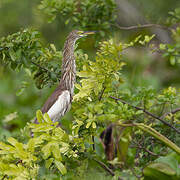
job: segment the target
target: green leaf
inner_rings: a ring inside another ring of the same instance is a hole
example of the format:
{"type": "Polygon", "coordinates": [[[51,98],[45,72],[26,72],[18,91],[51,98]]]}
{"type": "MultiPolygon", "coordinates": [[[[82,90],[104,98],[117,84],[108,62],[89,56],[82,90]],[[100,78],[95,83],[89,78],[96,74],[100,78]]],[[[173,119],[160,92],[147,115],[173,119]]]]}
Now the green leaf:
{"type": "Polygon", "coordinates": [[[159,46],[160,50],[165,50],[166,48],[166,44],[160,44],[159,46]]]}
{"type": "Polygon", "coordinates": [[[58,136],[58,139],[62,139],[66,134],[64,131],[64,129],[63,131],[60,127],[56,127],[58,128],[55,128],[54,133],[57,138],[58,136]]]}
{"type": "Polygon", "coordinates": [[[124,129],[120,135],[121,138],[120,139],[118,143],[117,151],[118,161],[120,161],[125,162],[127,158],[129,144],[131,140],[131,138],[132,128],[130,127],[128,127],[124,129]]]}
{"type": "Polygon", "coordinates": [[[51,155],[51,147],[52,143],[50,142],[44,146],[43,147],[41,150],[43,153],[43,158],[46,159],[51,155]]]}
{"type": "Polygon", "coordinates": [[[137,110],[135,114],[138,115],[143,113],[143,111],[142,110],[138,110],[138,112],[137,110]]]}
{"type": "Polygon", "coordinates": [[[171,56],[170,59],[170,63],[171,65],[175,65],[176,60],[175,56],[171,56]]]}
{"type": "Polygon", "coordinates": [[[92,122],[88,122],[86,126],[87,129],[90,127],[92,122]]]}
{"type": "Polygon", "coordinates": [[[56,48],[54,44],[50,44],[51,49],[55,52],[56,52],[56,48]]]}
{"type": "Polygon", "coordinates": [[[65,21],[65,25],[69,24],[70,19],[68,19],[65,21]]]}
{"type": "Polygon", "coordinates": [[[26,73],[30,78],[32,75],[30,69],[26,68],[24,69],[26,73]]]}
{"type": "Polygon", "coordinates": [[[164,163],[154,163],[150,164],[146,167],[144,168],[143,172],[145,176],[145,179],[147,179],[147,177],[152,179],[155,180],[168,180],[173,178],[171,177],[175,177],[176,173],[168,164],[164,163]]]}
{"type": "Polygon", "coordinates": [[[138,35],[140,36],[137,36],[134,40],[135,43],[139,41],[139,40],[142,36],[143,35],[138,35]]]}
{"type": "Polygon", "coordinates": [[[54,162],[56,166],[63,176],[64,175],[67,173],[66,167],[62,164],[62,162],[55,160],[54,162]]]}
{"type": "Polygon", "coordinates": [[[27,148],[29,151],[33,153],[35,148],[35,138],[33,138],[29,140],[27,144],[27,148]]]}
{"type": "Polygon", "coordinates": [[[157,162],[160,163],[165,163],[169,165],[172,169],[176,171],[177,176],[180,177],[180,167],[179,169],[180,161],[180,155],[176,154],[178,153],[173,152],[165,156],[160,157],[154,161],[157,163],[157,162]]]}
{"type": "Polygon", "coordinates": [[[8,142],[14,146],[16,146],[17,143],[19,143],[15,138],[11,137],[10,136],[7,140],[8,142]]]}
{"type": "Polygon", "coordinates": [[[142,45],[144,45],[150,42],[155,36],[155,35],[150,36],[146,35],[144,36],[144,40],[139,40],[139,43],[142,45]]]}
{"type": "Polygon", "coordinates": [[[42,123],[40,124],[34,125],[34,127],[31,123],[30,127],[32,128],[32,132],[44,132],[48,133],[48,132],[56,127],[55,125],[58,123],[55,124],[55,123],[52,125],[50,125],[46,123],[42,123]]]}
{"type": "Polygon", "coordinates": [[[49,158],[49,159],[45,161],[45,166],[48,170],[52,164],[54,160],[54,158],[49,158]]]}
{"type": "Polygon", "coordinates": [[[43,116],[43,119],[46,121],[44,122],[51,123],[52,123],[52,121],[47,113],[46,112],[43,116]]]}
{"type": "Polygon", "coordinates": [[[16,92],[16,96],[18,96],[22,95],[25,89],[26,88],[22,88],[20,89],[16,92]]]}
{"type": "Polygon", "coordinates": [[[9,52],[9,54],[12,60],[15,61],[16,61],[16,55],[13,49],[12,48],[9,52]]]}
{"type": "Polygon", "coordinates": [[[94,122],[92,122],[92,126],[95,130],[96,126],[96,123],[94,122]]]}
{"type": "Polygon", "coordinates": [[[36,117],[39,123],[42,123],[44,119],[43,116],[42,112],[39,110],[37,110],[36,113],[36,117]]]}
{"type": "Polygon", "coordinates": [[[2,53],[3,57],[2,59],[5,60],[6,56],[4,52],[3,55],[2,53]]]}
{"type": "Polygon", "coordinates": [[[52,148],[52,152],[55,159],[59,161],[62,161],[62,159],[59,146],[58,144],[53,144],[52,148]]]}
{"type": "Polygon", "coordinates": [[[15,149],[13,146],[5,144],[6,143],[0,142],[0,150],[1,148],[0,154],[3,154],[14,153],[15,149]]]}

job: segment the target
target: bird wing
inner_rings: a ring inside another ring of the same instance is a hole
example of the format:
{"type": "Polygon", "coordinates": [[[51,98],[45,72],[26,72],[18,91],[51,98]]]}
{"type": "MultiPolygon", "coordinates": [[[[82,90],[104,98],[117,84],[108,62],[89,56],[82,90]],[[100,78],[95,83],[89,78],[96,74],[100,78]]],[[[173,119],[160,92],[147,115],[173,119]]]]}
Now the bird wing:
{"type": "Polygon", "coordinates": [[[49,97],[46,101],[41,110],[43,114],[48,112],[48,111],[51,107],[57,100],[58,98],[62,93],[62,91],[57,91],[57,89],[52,93],[51,97],[50,95],[49,97]]]}
{"type": "Polygon", "coordinates": [[[66,91],[62,91],[60,95],[58,97],[54,103],[49,109],[47,112],[51,119],[54,121],[58,120],[60,117],[64,115],[69,108],[70,106],[71,99],[70,94],[68,90],[64,90],[66,91]]]}

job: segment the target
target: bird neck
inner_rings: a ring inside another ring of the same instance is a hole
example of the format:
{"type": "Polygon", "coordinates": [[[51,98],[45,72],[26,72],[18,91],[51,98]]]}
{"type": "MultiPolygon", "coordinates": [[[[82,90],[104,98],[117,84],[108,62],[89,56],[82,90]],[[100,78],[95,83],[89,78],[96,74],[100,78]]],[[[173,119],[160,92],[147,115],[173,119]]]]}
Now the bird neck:
{"type": "Polygon", "coordinates": [[[61,77],[60,84],[63,88],[70,91],[71,95],[73,95],[74,89],[74,84],[76,80],[76,68],[74,52],[75,41],[77,41],[70,38],[68,38],[65,43],[64,48],[63,54],[62,67],[62,73],[61,77]]]}

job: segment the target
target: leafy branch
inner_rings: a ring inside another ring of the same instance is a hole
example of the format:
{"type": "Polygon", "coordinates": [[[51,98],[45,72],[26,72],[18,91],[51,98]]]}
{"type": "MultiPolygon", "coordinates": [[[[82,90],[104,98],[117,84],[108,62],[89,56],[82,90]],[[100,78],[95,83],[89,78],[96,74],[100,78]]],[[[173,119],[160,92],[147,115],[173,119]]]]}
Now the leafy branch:
{"type": "Polygon", "coordinates": [[[56,50],[55,46],[51,43],[48,48],[42,43],[40,38],[41,34],[37,31],[33,29],[25,29],[15,33],[7,36],[0,39],[0,60],[4,64],[8,65],[11,69],[20,71],[24,68],[28,69],[30,73],[30,74],[35,80],[36,85],[38,88],[42,88],[44,86],[49,84],[53,84],[57,81],[60,76],[60,66],[61,62],[60,60],[62,56],[61,57],[61,52],[56,50]]]}
{"type": "Polygon", "coordinates": [[[162,119],[162,118],[155,115],[143,108],[142,108],[132,105],[129,103],[119,98],[118,98],[111,96],[109,97],[113,99],[114,99],[114,100],[122,102],[124,104],[126,104],[138,110],[141,110],[148,115],[160,121],[164,124],[173,129],[179,134],[180,134],[180,131],[176,128],[167,122],[162,119]]]}
{"type": "Polygon", "coordinates": [[[154,137],[159,140],[165,144],[170,148],[179,154],[180,154],[180,148],[175,144],[167,138],[161,134],[151,127],[146,125],[142,123],[125,124],[123,124],[119,122],[118,124],[117,122],[117,125],[125,127],[136,127],[150,134],[154,137]]]}
{"type": "Polygon", "coordinates": [[[34,124],[32,123],[27,126],[27,129],[30,129],[34,133],[34,137],[28,139],[27,143],[22,143],[10,136],[7,140],[8,143],[0,142],[0,176],[8,177],[13,178],[20,177],[26,179],[30,177],[33,179],[37,177],[39,168],[38,162],[42,162],[45,163],[45,167],[50,170],[50,168],[58,170],[63,175],[67,173],[66,167],[63,163],[63,159],[62,156],[66,156],[68,158],[73,158],[71,157],[77,158],[78,156],[75,150],[75,145],[72,149],[71,145],[74,140],[63,130],[59,127],[57,127],[58,122],[53,123],[47,114],[43,115],[40,109],[37,113],[37,119],[40,124],[34,124]]]}

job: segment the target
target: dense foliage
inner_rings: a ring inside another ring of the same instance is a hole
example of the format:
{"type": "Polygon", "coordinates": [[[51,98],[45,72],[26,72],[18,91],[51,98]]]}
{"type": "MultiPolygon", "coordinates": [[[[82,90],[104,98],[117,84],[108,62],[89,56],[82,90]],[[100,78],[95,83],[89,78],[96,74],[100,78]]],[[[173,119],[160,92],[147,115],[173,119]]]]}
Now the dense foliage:
{"type": "MultiPolygon", "coordinates": [[[[180,178],[180,109],[180,97],[179,86],[157,87],[153,87],[153,77],[149,83],[143,83],[142,73],[140,73],[142,84],[138,87],[128,76],[127,71],[138,79],[131,69],[134,65],[129,58],[134,60],[136,56],[128,57],[132,49],[147,49],[142,53],[158,53],[158,58],[161,58],[168,63],[175,73],[179,71],[180,59],[179,43],[180,33],[179,21],[180,21],[179,9],[170,12],[165,26],[172,35],[172,43],[157,43],[156,35],[144,31],[127,42],[123,43],[117,36],[110,35],[110,31],[115,27],[116,19],[117,4],[112,0],[86,0],[82,1],[48,0],[42,0],[38,8],[49,17],[48,21],[53,22],[59,17],[66,26],[70,25],[74,28],[99,30],[94,39],[88,39],[96,48],[95,55],[85,53],[82,49],[77,49],[75,53],[78,72],[75,93],[70,113],[61,119],[62,127],[57,127],[58,122],[53,123],[47,114],[43,114],[38,109],[36,115],[39,125],[29,121],[25,127],[14,134],[8,126],[11,121],[18,119],[17,112],[6,116],[1,123],[4,134],[0,133],[0,179],[12,179],[20,180],[29,179],[118,179],[147,179],[159,180],[170,179],[175,180],[180,178]]],[[[27,28],[0,38],[0,62],[4,67],[13,71],[26,73],[28,77],[22,82],[17,94],[22,96],[33,82],[38,89],[56,85],[61,74],[60,69],[62,54],[53,43],[48,45],[43,41],[43,36],[37,29],[27,28]]],[[[143,25],[135,27],[141,29],[143,25]]],[[[32,112],[31,119],[35,116],[32,112]]]]}

